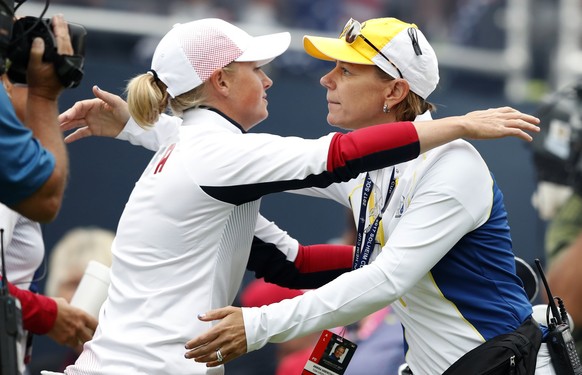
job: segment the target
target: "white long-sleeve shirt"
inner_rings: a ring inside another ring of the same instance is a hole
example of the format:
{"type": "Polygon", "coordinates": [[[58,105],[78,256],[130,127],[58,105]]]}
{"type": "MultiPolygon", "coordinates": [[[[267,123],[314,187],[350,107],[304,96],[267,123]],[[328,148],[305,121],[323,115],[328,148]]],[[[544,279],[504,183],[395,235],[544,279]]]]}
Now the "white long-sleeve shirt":
{"type": "MultiPolygon", "coordinates": [[[[313,140],[264,134],[246,134],[230,120],[215,111],[206,108],[186,111],[180,128],[168,128],[170,135],[157,137],[146,145],[158,150],[136,184],[119,222],[112,250],[111,284],[108,297],[101,310],[98,329],[75,364],[65,369],[67,375],[164,374],[222,374],[223,367],[210,369],[201,364],[184,358],[184,343],[209,328],[211,323],[199,322],[196,314],[231,304],[239,288],[247,263],[254,235],[274,242],[291,262],[296,258],[298,243],[283,234],[259,215],[260,197],[268,193],[310,186],[323,186],[355,176],[366,167],[360,159],[375,160],[381,158],[386,165],[390,160],[416,157],[419,149],[418,140],[413,124],[407,123],[378,129],[377,133],[332,134],[313,140]],[[370,139],[359,147],[351,147],[362,138],[370,139]]],[[[123,136],[139,144],[140,130],[129,124],[123,136]]]]}

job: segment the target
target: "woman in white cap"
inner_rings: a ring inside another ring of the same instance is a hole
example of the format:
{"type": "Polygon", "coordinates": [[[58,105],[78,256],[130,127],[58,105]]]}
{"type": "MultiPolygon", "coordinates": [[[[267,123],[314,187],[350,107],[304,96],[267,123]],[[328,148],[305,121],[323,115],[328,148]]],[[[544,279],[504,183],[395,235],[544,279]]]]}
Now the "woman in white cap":
{"type": "MultiPolygon", "coordinates": [[[[544,330],[531,320],[532,307],[516,272],[510,232],[502,194],[481,156],[468,142],[457,140],[422,154],[417,159],[380,170],[362,174],[354,180],[318,192],[352,207],[358,233],[352,272],[346,273],[322,287],[286,301],[256,308],[229,307],[204,313],[198,318],[206,322],[222,319],[211,330],[187,342],[185,357],[214,366],[260,348],[269,342],[281,342],[315,331],[350,324],[390,303],[403,325],[408,371],[417,374],[481,374],[497,364],[501,373],[553,374],[546,345],[538,352],[544,330]],[[525,343],[524,349],[512,351],[490,339],[503,334],[516,348],[525,343]],[[222,362],[217,361],[216,348],[220,349],[222,362]],[[473,349],[480,347],[477,351],[456,362],[473,349]],[[484,343],[493,351],[484,353],[484,343]],[[499,354],[494,361],[487,353],[499,354]]],[[[360,23],[351,19],[337,39],[307,36],[303,39],[306,52],[316,58],[335,61],[335,66],[320,82],[327,89],[328,123],[346,129],[372,129],[383,122],[428,119],[433,106],[426,100],[438,84],[439,76],[437,59],[429,43],[417,26],[392,18],[380,18],[360,23]]],[[[317,360],[306,364],[316,374],[317,360]]]]}
{"type": "MultiPolygon", "coordinates": [[[[91,134],[117,136],[158,150],[134,188],[120,220],[113,248],[110,294],[101,311],[98,330],[75,364],[67,368],[66,374],[221,374],[222,366],[210,368],[183,357],[185,341],[209,328],[211,324],[195,319],[195,314],[231,304],[240,285],[252,244],[257,254],[252,260],[255,271],[276,282],[300,288],[313,288],[350,269],[353,246],[334,245],[302,246],[259,214],[260,197],[269,193],[315,186],[324,187],[356,177],[363,171],[389,165],[416,157],[419,153],[461,136],[489,138],[511,135],[531,139],[522,129],[536,131],[537,119],[511,109],[480,111],[464,116],[425,123],[408,122],[380,125],[347,134],[333,133],[315,140],[245,132],[267,117],[266,91],[273,83],[260,68],[285,50],[289,44],[289,34],[283,33],[254,38],[232,25],[218,19],[207,19],[175,26],[162,40],[154,53],[151,72],[135,77],[128,86],[129,115],[122,99],[95,90],[96,95],[106,97],[105,104],[98,99],[80,102],[61,117],[64,129],[86,125],[70,136],[69,140],[91,134]],[[143,128],[155,124],[168,104],[180,118],[162,117],[165,127],[157,124],[155,132],[144,132],[143,128]]],[[[225,360],[220,347],[212,351],[218,364],[225,360]]]]}

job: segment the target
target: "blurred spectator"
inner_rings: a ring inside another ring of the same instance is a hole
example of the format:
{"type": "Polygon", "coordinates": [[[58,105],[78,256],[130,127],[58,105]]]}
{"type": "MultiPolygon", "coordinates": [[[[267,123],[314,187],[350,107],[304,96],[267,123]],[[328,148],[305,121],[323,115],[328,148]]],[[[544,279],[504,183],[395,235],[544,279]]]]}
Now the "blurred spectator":
{"type": "MultiPolygon", "coordinates": [[[[59,298],[64,298],[67,302],[71,300],[90,260],[94,260],[110,267],[112,259],[111,248],[115,235],[112,231],[95,227],[80,227],[72,229],[64,235],[54,247],[50,254],[49,271],[45,289],[48,296],[59,298]]],[[[29,367],[30,375],[38,375],[41,370],[62,371],[70,364],[74,363],[79,351],[70,349],[64,352],[52,350],[40,357],[34,357],[29,367]]]]}
{"type": "Polygon", "coordinates": [[[397,375],[399,366],[405,362],[402,327],[397,317],[390,306],[388,306],[364,318],[352,326],[348,327],[347,339],[357,344],[358,346],[344,374],[345,375],[366,375],[370,374],[370,369],[374,369],[374,375],[397,375]]]}
{"type": "Polygon", "coordinates": [[[49,271],[45,289],[46,295],[57,297],[62,297],[70,301],[77,287],[90,260],[95,260],[109,267],[111,266],[112,259],[111,248],[114,238],[114,232],[108,230],[95,227],[81,227],[72,229],[63,236],[53,249],[50,256],[49,271]]]}
{"type": "MultiPolygon", "coordinates": [[[[582,356],[582,275],[579,268],[582,263],[582,195],[575,191],[561,207],[549,223],[546,233],[545,249],[546,253],[546,276],[554,297],[560,297],[564,302],[567,311],[572,317],[574,324],[573,334],[576,344],[578,353],[582,356]]],[[[546,294],[542,293],[543,298],[547,304],[546,294]]]]}

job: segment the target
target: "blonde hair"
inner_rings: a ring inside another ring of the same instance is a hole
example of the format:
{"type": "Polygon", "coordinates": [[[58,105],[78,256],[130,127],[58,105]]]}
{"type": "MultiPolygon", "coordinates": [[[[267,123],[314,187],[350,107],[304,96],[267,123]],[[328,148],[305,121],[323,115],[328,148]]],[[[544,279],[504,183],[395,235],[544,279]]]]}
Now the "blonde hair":
{"type": "Polygon", "coordinates": [[[69,230],[53,248],[50,256],[49,265],[49,271],[45,289],[46,295],[51,296],[57,296],[58,291],[62,283],[67,282],[71,277],[83,272],[90,260],[95,260],[107,266],[111,266],[112,258],[111,248],[115,235],[112,231],[95,227],[82,227],[69,230]]]}
{"type": "MultiPolygon", "coordinates": [[[[417,116],[428,111],[432,112],[436,111],[436,106],[422,98],[417,94],[411,91],[408,94],[402,101],[392,108],[390,110],[394,112],[398,121],[414,121],[417,116]]],[[[389,81],[394,80],[394,78],[376,66],[376,71],[381,79],[389,81]]]]}
{"type": "MultiPolygon", "coordinates": [[[[173,98],[167,93],[167,87],[161,80],[157,79],[150,73],[145,73],[137,76],[130,80],[125,91],[130,115],[140,127],[147,129],[151,128],[159,118],[160,114],[164,113],[169,106],[174,115],[181,117],[185,110],[202,106],[207,102],[208,96],[206,90],[206,81],[202,84],[185,93],[173,98]]],[[[222,68],[222,69],[228,73],[234,72],[233,62],[222,68]]]]}

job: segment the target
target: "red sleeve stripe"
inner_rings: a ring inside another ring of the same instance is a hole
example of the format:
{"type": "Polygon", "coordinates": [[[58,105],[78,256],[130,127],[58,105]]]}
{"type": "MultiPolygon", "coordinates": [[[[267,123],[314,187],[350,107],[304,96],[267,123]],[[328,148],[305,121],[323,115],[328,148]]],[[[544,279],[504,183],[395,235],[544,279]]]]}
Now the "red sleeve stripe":
{"type": "Polygon", "coordinates": [[[21,305],[23,325],[23,328],[28,331],[40,335],[45,334],[53,328],[57,315],[57,306],[54,300],[45,296],[34,293],[28,290],[22,290],[9,283],[9,292],[20,301],[21,305]]]}
{"type": "MultiPolygon", "coordinates": [[[[391,164],[395,164],[412,159],[418,156],[420,149],[418,135],[414,126],[411,122],[398,122],[394,123],[377,125],[364,128],[345,134],[338,133],[333,137],[328,156],[327,170],[332,171],[349,167],[349,163],[359,160],[365,160],[374,164],[378,164],[379,168],[387,166],[385,158],[389,158],[391,164]]],[[[356,167],[360,169],[363,167],[356,167]]]]}
{"type": "Polygon", "coordinates": [[[353,264],[353,253],[354,247],[349,245],[320,244],[308,246],[299,245],[299,250],[295,262],[294,262],[300,273],[311,273],[323,271],[343,269],[350,269],[353,264]]]}

